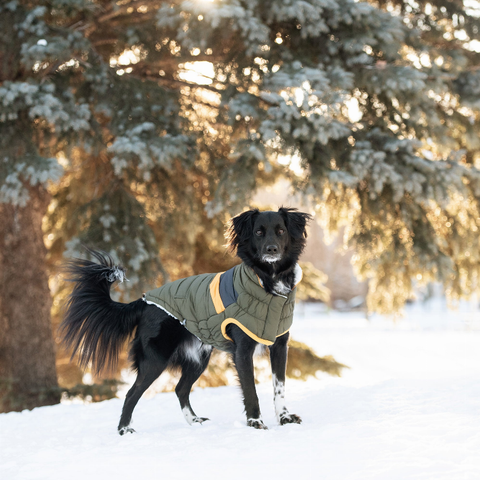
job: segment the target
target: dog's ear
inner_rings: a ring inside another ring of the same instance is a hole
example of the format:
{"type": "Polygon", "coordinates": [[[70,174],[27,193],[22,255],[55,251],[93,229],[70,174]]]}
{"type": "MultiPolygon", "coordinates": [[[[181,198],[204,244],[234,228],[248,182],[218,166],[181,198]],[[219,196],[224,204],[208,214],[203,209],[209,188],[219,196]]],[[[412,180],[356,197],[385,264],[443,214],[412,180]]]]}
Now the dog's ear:
{"type": "Polygon", "coordinates": [[[259,213],[259,209],[253,209],[242,213],[234,217],[230,220],[226,234],[227,242],[227,247],[233,252],[235,252],[240,244],[250,240],[253,234],[254,220],[259,213]]]}
{"type": "Polygon", "coordinates": [[[296,239],[301,238],[307,238],[306,225],[312,218],[311,214],[300,212],[295,208],[287,208],[281,207],[278,211],[283,217],[288,231],[291,236],[296,239]]]}

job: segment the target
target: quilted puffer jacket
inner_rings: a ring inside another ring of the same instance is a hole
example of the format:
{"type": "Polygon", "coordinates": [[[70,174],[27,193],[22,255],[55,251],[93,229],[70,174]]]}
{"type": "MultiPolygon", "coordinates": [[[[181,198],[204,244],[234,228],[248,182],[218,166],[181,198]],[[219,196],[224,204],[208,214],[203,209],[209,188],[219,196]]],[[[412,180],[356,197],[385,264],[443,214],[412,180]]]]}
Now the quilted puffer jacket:
{"type": "MultiPolygon", "coordinates": [[[[292,325],[296,288],[286,294],[270,294],[265,291],[253,269],[243,263],[223,273],[202,274],[178,280],[146,293],[143,298],[146,303],[156,305],[178,320],[193,334],[203,342],[225,351],[231,351],[232,339],[226,334],[226,329],[229,324],[235,324],[257,342],[267,345],[272,345],[277,337],[287,332],[292,325]]],[[[301,268],[297,265],[295,270],[300,272],[301,277],[301,268]]]]}

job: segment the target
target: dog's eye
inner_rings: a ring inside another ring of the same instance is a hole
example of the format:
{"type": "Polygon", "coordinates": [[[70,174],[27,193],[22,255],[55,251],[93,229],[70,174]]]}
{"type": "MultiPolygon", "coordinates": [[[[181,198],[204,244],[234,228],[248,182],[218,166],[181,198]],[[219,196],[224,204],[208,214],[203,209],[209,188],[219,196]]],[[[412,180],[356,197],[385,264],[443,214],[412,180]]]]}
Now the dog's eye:
{"type": "Polygon", "coordinates": [[[279,229],[278,231],[278,235],[280,235],[280,236],[284,234],[285,232],[285,230],[283,229],[279,229]]]}
{"type": "Polygon", "coordinates": [[[255,231],[255,233],[257,236],[261,236],[263,235],[263,231],[262,230],[259,230],[255,231]]]}

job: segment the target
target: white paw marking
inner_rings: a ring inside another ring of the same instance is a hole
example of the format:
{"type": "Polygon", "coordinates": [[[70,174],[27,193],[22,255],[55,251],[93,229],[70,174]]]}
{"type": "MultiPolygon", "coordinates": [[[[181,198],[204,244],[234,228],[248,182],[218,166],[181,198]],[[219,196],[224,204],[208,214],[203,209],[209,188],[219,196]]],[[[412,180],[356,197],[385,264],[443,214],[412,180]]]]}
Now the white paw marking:
{"type": "Polygon", "coordinates": [[[200,417],[198,417],[192,413],[191,409],[187,407],[183,407],[182,411],[186,420],[189,425],[197,424],[201,424],[205,421],[209,420],[208,418],[200,417]]]}
{"type": "Polygon", "coordinates": [[[289,414],[285,404],[285,387],[284,383],[279,381],[273,373],[272,377],[274,390],[274,400],[275,412],[278,420],[280,421],[280,416],[283,414],[289,414]]]}
{"type": "Polygon", "coordinates": [[[297,415],[293,414],[291,414],[287,412],[287,413],[280,415],[279,422],[282,425],[289,424],[287,423],[292,423],[301,424],[302,422],[301,418],[297,415]]]}
{"type": "Polygon", "coordinates": [[[120,428],[118,431],[119,434],[123,436],[124,434],[129,433],[135,433],[135,431],[132,427],[128,426],[127,426],[120,428]]]}
{"type": "Polygon", "coordinates": [[[259,418],[251,418],[247,419],[247,426],[253,427],[257,429],[268,430],[268,428],[264,423],[260,416],[259,418]]]}

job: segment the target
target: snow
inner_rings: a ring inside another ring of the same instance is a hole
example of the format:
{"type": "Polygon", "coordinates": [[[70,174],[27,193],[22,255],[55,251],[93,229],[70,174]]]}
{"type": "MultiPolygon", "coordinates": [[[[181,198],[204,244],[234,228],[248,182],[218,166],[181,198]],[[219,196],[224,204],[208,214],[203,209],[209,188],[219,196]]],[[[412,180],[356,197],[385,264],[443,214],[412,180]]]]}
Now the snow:
{"type": "Polygon", "coordinates": [[[316,305],[299,305],[292,330],[294,339],[310,344],[319,355],[333,355],[336,360],[349,366],[340,379],[322,373],[306,382],[288,380],[286,388],[287,405],[291,412],[303,417],[303,425],[277,426],[270,382],[257,385],[264,420],[270,429],[262,432],[246,426],[238,387],[195,389],[191,397],[195,412],[212,420],[201,425],[189,426],[184,419],[174,393],[164,393],[141,399],[134,413],[135,434],[121,437],[115,432],[123,401],[118,399],[95,404],[64,404],[27,411],[0,415],[0,478],[8,480],[104,479],[229,479],[260,478],[291,479],[318,478],[328,480],[424,480],[480,480],[480,316],[477,305],[466,304],[456,311],[448,311],[442,300],[409,306],[403,319],[395,321],[378,315],[367,321],[361,313],[324,312],[316,305]]]}

